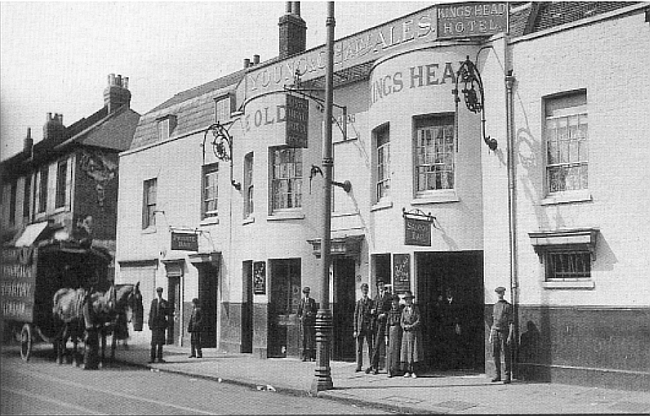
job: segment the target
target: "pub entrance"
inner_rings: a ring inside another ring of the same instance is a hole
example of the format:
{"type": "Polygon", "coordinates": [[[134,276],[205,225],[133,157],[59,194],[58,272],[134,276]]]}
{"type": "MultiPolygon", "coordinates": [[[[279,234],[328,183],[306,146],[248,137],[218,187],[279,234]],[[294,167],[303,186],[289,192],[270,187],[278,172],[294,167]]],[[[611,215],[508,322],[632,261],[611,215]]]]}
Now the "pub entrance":
{"type": "Polygon", "coordinates": [[[301,296],[301,258],[289,259],[269,260],[271,279],[271,295],[269,308],[268,337],[268,357],[283,358],[290,356],[299,357],[299,325],[296,317],[301,296]]]}
{"type": "Polygon", "coordinates": [[[338,256],[332,256],[334,293],[333,306],[333,352],[332,356],[333,360],[342,361],[355,361],[355,341],[353,337],[354,326],[353,321],[354,315],[356,287],[355,286],[355,279],[356,271],[354,257],[338,256]]]}
{"type": "Polygon", "coordinates": [[[195,265],[199,273],[199,278],[198,297],[202,312],[203,328],[201,343],[203,348],[215,348],[217,345],[217,326],[218,284],[218,268],[215,264],[206,262],[207,263],[196,263],[195,265]]]}
{"type": "Polygon", "coordinates": [[[484,296],[483,273],[483,251],[463,251],[461,252],[439,252],[415,253],[417,280],[417,303],[425,320],[423,328],[423,336],[425,355],[425,364],[431,369],[447,370],[468,369],[483,372],[485,360],[484,353],[484,296]]]}

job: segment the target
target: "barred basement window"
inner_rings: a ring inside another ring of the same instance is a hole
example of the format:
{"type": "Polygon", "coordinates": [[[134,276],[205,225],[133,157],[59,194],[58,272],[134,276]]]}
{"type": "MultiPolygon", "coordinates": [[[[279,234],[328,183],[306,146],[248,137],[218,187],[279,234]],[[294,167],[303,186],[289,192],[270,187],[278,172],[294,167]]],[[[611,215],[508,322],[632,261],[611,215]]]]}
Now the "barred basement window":
{"type": "Polygon", "coordinates": [[[589,251],[570,251],[554,252],[550,251],[545,254],[546,276],[546,281],[574,281],[582,279],[587,279],[591,278],[591,255],[589,251]]]}

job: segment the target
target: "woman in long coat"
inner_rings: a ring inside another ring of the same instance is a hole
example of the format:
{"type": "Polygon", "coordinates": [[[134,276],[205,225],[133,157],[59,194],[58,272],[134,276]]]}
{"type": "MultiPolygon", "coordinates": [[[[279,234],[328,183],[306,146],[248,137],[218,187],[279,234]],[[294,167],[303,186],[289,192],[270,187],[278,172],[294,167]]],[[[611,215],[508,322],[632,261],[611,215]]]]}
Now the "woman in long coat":
{"type": "Polygon", "coordinates": [[[404,377],[409,377],[416,378],[415,367],[416,363],[420,361],[423,357],[421,331],[421,316],[418,307],[413,304],[414,295],[408,290],[404,296],[406,305],[402,311],[401,320],[401,326],[403,330],[401,349],[401,359],[405,372],[404,377]]]}
{"type": "Polygon", "coordinates": [[[391,300],[391,309],[388,313],[387,316],[385,332],[387,341],[386,358],[386,366],[388,377],[393,377],[400,369],[400,352],[402,339],[401,318],[401,312],[398,295],[394,295],[391,300]]]}

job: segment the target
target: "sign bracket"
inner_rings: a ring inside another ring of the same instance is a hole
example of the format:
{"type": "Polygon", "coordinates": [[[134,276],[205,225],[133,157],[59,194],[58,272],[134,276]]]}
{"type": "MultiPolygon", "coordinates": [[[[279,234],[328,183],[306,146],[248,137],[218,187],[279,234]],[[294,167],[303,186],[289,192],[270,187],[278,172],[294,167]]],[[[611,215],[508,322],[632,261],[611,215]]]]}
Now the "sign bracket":
{"type": "Polygon", "coordinates": [[[426,213],[419,209],[415,208],[411,210],[407,211],[406,208],[402,208],[402,214],[403,218],[414,219],[428,222],[432,224],[434,228],[439,228],[437,224],[437,218],[430,213],[426,213]]]}

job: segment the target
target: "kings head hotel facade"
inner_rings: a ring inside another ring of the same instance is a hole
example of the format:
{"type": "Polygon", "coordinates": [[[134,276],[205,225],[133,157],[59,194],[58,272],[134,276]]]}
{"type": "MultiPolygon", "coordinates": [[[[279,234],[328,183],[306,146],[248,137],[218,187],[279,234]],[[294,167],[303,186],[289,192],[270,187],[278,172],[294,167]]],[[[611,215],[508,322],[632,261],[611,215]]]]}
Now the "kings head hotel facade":
{"type": "Polygon", "coordinates": [[[458,369],[491,372],[493,365],[488,340],[495,286],[503,286],[516,312],[516,378],[627,388],[648,388],[650,381],[650,309],[648,191],[649,129],[650,5],[636,2],[468,3],[435,5],[335,41],[333,119],[324,120],[325,46],[306,50],[307,25],[296,2],[289,2],[279,21],[279,55],[263,62],[256,54],[239,71],[179,93],[141,117],[129,149],[120,154],[116,268],[119,282],[140,282],[146,304],[160,285],[175,308],[174,324],[168,329],[168,343],[186,344],[191,298],[198,297],[207,319],[203,345],[263,357],[299,357],[299,321],[297,313],[303,286],[312,287],[312,296],[319,301],[323,199],[322,150],[324,123],[333,123],[333,183],[330,290],[333,319],[332,359],[354,360],[353,311],[361,283],[368,283],[373,297],[378,280],[388,283],[395,294],[412,291],[424,317],[425,366],[433,370],[458,369]],[[454,303],[453,312],[439,313],[444,304],[454,303]],[[444,332],[458,322],[461,331],[444,332]]]}

